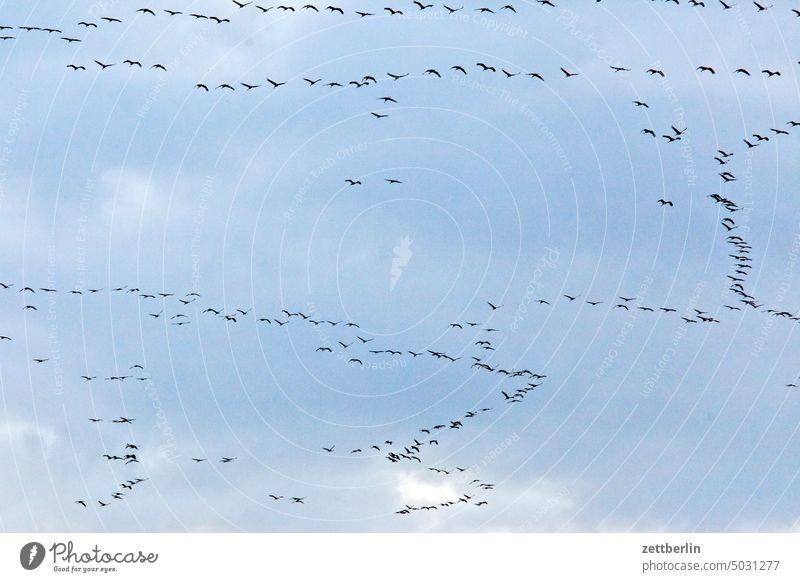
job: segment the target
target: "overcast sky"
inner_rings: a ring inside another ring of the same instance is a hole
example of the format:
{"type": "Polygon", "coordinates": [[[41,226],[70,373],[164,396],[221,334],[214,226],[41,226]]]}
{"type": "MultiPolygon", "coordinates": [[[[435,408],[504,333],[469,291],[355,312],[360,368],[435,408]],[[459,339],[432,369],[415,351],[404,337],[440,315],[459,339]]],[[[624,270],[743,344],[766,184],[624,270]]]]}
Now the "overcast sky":
{"type": "Polygon", "coordinates": [[[13,39],[0,42],[0,270],[2,309],[0,356],[1,531],[785,531],[797,528],[800,391],[784,385],[798,379],[795,322],[760,311],[769,308],[798,312],[800,231],[798,129],[776,136],[798,113],[798,20],[783,4],[761,13],[744,1],[732,10],[647,1],[559,2],[555,9],[527,2],[484,15],[472,3],[450,17],[440,4],[423,11],[403,0],[392,18],[378,6],[343,3],[344,14],[238,8],[227,0],[158,2],[153,17],[127,2],[75,0],[68,6],[0,1],[0,25],[51,27],[64,32],[2,30],[13,39]],[[746,288],[764,308],[730,311],[731,250],[712,193],[722,193],[743,208],[732,216],[752,249],[746,288]],[[502,394],[527,383],[470,367],[471,356],[548,375],[521,403],[507,404],[502,394]],[[464,428],[443,430],[417,461],[388,462],[386,450],[431,438],[419,429],[461,418],[464,428]],[[255,319],[286,320],[282,308],[316,319],[358,323],[360,329],[290,319],[284,327],[255,319]],[[397,516],[399,509],[454,501],[467,492],[472,502],[397,516]],[[137,444],[139,464],[108,462],[102,454],[125,454],[124,443],[137,444]],[[138,363],[146,380],[105,381],[138,363]],[[148,478],[119,500],[109,498],[127,479],[148,478]],[[462,358],[454,362],[409,354],[429,349],[462,358]],[[698,308],[721,323],[683,323],[698,308]],[[249,311],[234,323],[202,311],[249,311]],[[749,151],[741,140],[755,133],[772,137],[749,151]],[[674,144],[662,138],[672,125],[687,132],[674,144]],[[734,154],[723,170],[714,159],[717,148],[734,154]],[[621,296],[636,298],[629,311],[613,308],[621,296]],[[487,356],[474,342],[489,339],[496,350],[487,356]],[[129,288],[176,297],[144,299],[129,288]],[[725,186],[717,173],[726,169],[739,179],[725,186]],[[367,75],[378,81],[359,88],[348,84],[367,75]],[[121,414],[137,419],[131,426],[111,423],[121,414]],[[403,355],[370,354],[368,349],[397,349],[403,355]],[[189,12],[231,19],[219,25],[189,12]],[[177,302],[191,291],[201,296],[187,306],[177,302]],[[477,491],[474,479],[496,487],[477,491]]]}

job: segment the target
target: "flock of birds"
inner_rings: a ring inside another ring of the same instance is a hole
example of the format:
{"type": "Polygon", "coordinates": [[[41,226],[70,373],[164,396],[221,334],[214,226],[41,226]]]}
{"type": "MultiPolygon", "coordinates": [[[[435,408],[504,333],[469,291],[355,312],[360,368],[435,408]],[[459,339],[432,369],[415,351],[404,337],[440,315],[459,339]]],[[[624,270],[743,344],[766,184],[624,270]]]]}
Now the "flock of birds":
{"type": "MultiPolygon", "coordinates": [[[[545,382],[547,374],[524,367],[505,366],[497,361],[497,345],[493,336],[503,331],[482,321],[453,322],[447,327],[451,333],[473,333],[472,349],[451,353],[444,349],[428,346],[415,348],[375,345],[376,339],[361,331],[361,326],[356,322],[318,317],[300,310],[281,309],[279,314],[256,315],[251,308],[200,307],[194,304],[202,297],[195,291],[180,296],[166,292],[146,292],[135,286],[124,285],[106,290],[100,287],[66,291],[68,295],[84,296],[107,292],[134,295],[138,300],[160,303],[161,309],[145,314],[149,320],[167,319],[172,326],[190,325],[193,316],[210,317],[232,325],[246,321],[280,327],[302,324],[340,330],[341,334],[328,339],[313,352],[324,354],[343,354],[348,366],[363,366],[373,357],[426,357],[452,365],[462,362],[476,371],[499,377],[497,398],[507,405],[519,404],[545,382]]],[[[348,446],[342,456],[381,456],[391,463],[415,463],[421,465],[426,454],[469,423],[493,411],[493,407],[481,406],[466,411],[454,418],[443,418],[437,423],[422,427],[399,442],[395,437],[348,446]]],[[[641,304],[636,296],[620,296],[608,301],[600,299],[583,299],[580,293],[560,295],[563,304],[582,303],[592,309],[608,305],[610,310],[638,311],[679,315],[678,309],[671,307],[651,307],[641,304]]],[[[754,308],[764,307],[742,287],[748,268],[750,247],[740,236],[728,235],[728,242],[733,248],[737,278],[730,275],[732,292],[740,296],[739,301],[754,308]]],[[[478,490],[437,504],[421,506],[407,505],[394,513],[399,515],[469,504],[479,507],[488,505],[488,500],[477,495],[494,489],[495,485],[476,479],[467,484],[478,490]]],[[[79,377],[86,383],[99,381],[124,383],[130,381],[144,382],[153,380],[141,364],[135,363],[123,371],[115,370],[105,375],[87,372],[79,377]]],[[[103,459],[125,465],[141,463],[139,445],[124,441],[121,451],[100,453],[103,459]]],[[[120,484],[121,491],[111,491],[108,498],[96,499],[97,507],[106,507],[130,494],[134,486],[146,482],[149,478],[136,476],[120,484]]],[[[37,306],[30,302],[33,296],[60,292],[55,288],[22,286],[17,292],[24,296],[22,309],[38,311],[37,306]]],[[[680,316],[685,323],[720,323],[713,312],[692,308],[680,316]]],[[[293,504],[305,504],[306,497],[270,493],[267,498],[276,502],[285,500],[293,504]]],[[[117,425],[131,425],[138,419],[124,415],[111,415],[110,423],[117,425]]],[[[443,475],[459,474],[469,470],[469,466],[450,469],[427,467],[431,471],[443,475]]],[[[486,301],[484,321],[506,306],[498,303],[486,301]]],[[[800,321],[800,316],[784,310],[765,309],[773,316],[800,321]]],[[[536,298],[533,302],[544,308],[559,303],[557,299],[536,298]]],[[[336,444],[325,444],[319,450],[332,455],[340,454],[336,444]]],[[[197,464],[211,461],[207,456],[192,456],[186,462],[197,464]]],[[[0,282],[0,290],[13,293],[16,283],[0,282]]],[[[220,464],[235,463],[239,457],[232,455],[218,458],[220,464]]],[[[718,202],[736,211],[735,203],[721,198],[718,202]]],[[[50,358],[38,357],[32,360],[38,365],[48,362],[50,358]]],[[[75,504],[88,509],[86,498],[75,500],[75,504]]],[[[105,418],[89,417],[89,423],[103,423],[105,418]]],[[[742,308],[725,304],[721,309],[732,311],[742,308]]],[[[3,335],[0,340],[13,341],[11,337],[3,335]]]]}
{"type": "MultiPolygon", "coordinates": [[[[310,3],[294,6],[285,4],[265,6],[252,2],[242,2],[231,0],[234,14],[238,14],[240,9],[250,8],[261,14],[267,14],[273,11],[284,14],[305,12],[319,14],[346,15],[345,7],[331,5],[318,5],[310,3]]],[[[196,21],[206,21],[219,25],[231,23],[231,16],[222,16],[179,10],[142,7],[134,10],[134,16],[175,18],[180,17],[190,18],[196,21]]],[[[413,0],[404,7],[383,7],[375,12],[367,12],[363,10],[346,10],[361,19],[378,16],[403,16],[409,13],[436,10],[436,4],[413,0]]],[[[465,10],[470,10],[479,14],[497,14],[508,13],[516,15],[518,10],[511,4],[496,5],[491,7],[485,6],[471,8],[442,4],[441,7],[446,14],[455,15],[465,10]]],[[[40,32],[63,35],[63,29],[25,25],[18,26],[0,25],[0,40],[7,41],[17,39],[8,32],[16,30],[24,32],[40,32]]],[[[123,24],[123,18],[111,16],[99,16],[99,22],[82,20],[75,25],[84,30],[97,29],[100,25],[109,26],[123,24]]],[[[768,12],[775,6],[752,1],[752,7],[757,12],[768,12]]],[[[536,0],[536,3],[545,8],[556,8],[560,6],[551,0],[536,0]]],[[[695,8],[706,8],[706,3],[701,0],[688,0],[686,4],[695,8]]],[[[734,9],[738,4],[717,0],[719,6],[724,10],[734,9]]],[[[73,36],[60,36],[61,39],[71,44],[84,40],[73,36]]],[[[786,16],[800,17],[800,9],[790,8],[786,16]]],[[[680,0],[665,0],[666,3],[681,4],[680,0]]],[[[714,73],[713,69],[704,66],[702,69],[714,73]]],[[[603,0],[594,0],[597,4],[603,0]]]]}

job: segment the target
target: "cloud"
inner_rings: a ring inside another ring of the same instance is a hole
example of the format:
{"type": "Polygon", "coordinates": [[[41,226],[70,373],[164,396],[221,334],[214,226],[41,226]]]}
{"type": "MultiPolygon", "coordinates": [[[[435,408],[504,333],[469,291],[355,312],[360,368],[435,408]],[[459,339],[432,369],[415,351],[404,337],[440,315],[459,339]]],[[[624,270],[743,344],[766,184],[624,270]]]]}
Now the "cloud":
{"type": "Polygon", "coordinates": [[[8,421],[0,425],[0,446],[5,447],[13,448],[16,453],[38,449],[42,449],[47,456],[57,442],[57,438],[54,431],[48,428],[44,428],[27,421],[8,421]]]}
{"type": "Polygon", "coordinates": [[[401,504],[427,503],[427,504],[451,501],[460,496],[449,482],[436,483],[421,479],[414,475],[406,474],[402,474],[399,478],[399,482],[397,486],[397,493],[399,494],[401,504]]]}
{"type": "Polygon", "coordinates": [[[155,217],[164,207],[164,192],[156,179],[139,170],[130,168],[112,168],[103,173],[100,180],[101,191],[107,195],[105,203],[105,216],[110,221],[114,221],[115,229],[137,228],[151,217],[155,217]]]}

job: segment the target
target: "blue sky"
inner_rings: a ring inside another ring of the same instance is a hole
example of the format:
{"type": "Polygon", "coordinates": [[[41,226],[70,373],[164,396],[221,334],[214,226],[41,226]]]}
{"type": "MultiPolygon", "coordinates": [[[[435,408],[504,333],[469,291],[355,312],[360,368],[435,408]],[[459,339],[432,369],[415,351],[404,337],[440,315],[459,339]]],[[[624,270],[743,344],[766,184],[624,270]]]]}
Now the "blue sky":
{"type": "Polygon", "coordinates": [[[356,5],[342,4],[347,15],[267,12],[225,1],[175,2],[162,7],[230,18],[230,24],[215,25],[186,16],[138,15],[129,3],[76,1],[58,11],[47,3],[0,3],[0,24],[55,27],[84,41],[68,45],[55,34],[17,31],[0,45],[0,216],[0,279],[16,286],[4,292],[2,333],[14,339],[0,345],[0,460],[12,476],[1,483],[0,529],[12,531],[784,531],[797,529],[798,392],[784,386],[796,379],[794,322],[751,309],[728,312],[737,298],[727,290],[731,262],[720,208],[706,196],[721,192],[744,208],[734,216],[753,251],[747,290],[768,307],[796,311],[798,129],[747,152],[742,139],[798,119],[797,22],[786,5],[759,14],[745,3],[731,10],[645,2],[560,3],[556,9],[529,3],[484,18],[468,6],[453,18],[403,2],[404,17],[355,17],[356,5]],[[422,439],[420,430],[481,407],[492,408],[425,448],[423,462],[389,463],[382,455],[348,454],[351,449],[422,439]],[[492,362],[548,375],[520,404],[507,405],[500,392],[516,384],[468,366],[491,325],[492,362]],[[478,497],[489,502],[395,515],[402,507],[443,503],[474,489],[473,478],[496,484],[478,497]],[[360,324],[361,347],[352,327],[304,324],[296,315],[284,328],[254,320],[281,316],[281,309],[360,324]],[[370,355],[365,347],[459,354],[455,364],[428,357],[370,355]],[[128,441],[139,445],[141,462],[135,468],[105,461],[128,441]],[[134,476],[150,479],[107,508],[96,504],[134,476]],[[611,309],[621,294],[644,306],[676,308],[677,314],[611,309]],[[740,180],[722,186],[715,150],[735,152],[729,168],[740,180]],[[667,133],[672,125],[689,128],[681,143],[640,135],[642,127],[667,133]],[[720,324],[683,324],[679,316],[696,308],[715,314],[720,324]],[[110,289],[123,286],[177,294],[164,302],[110,289]],[[148,381],[106,382],[135,364],[143,364],[148,381]],[[251,311],[234,324],[201,312],[207,308],[251,311]],[[102,16],[123,19],[87,31],[75,24],[102,16]],[[328,88],[366,75],[380,79],[367,87],[328,88]],[[250,92],[214,90],[220,83],[265,85],[250,92]],[[329,355],[315,348],[355,340],[357,344],[329,355]],[[24,286],[58,288],[58,293],[20,294],[24,286]],[[542,73],[545,83],[523,75],[507,78],[499,71],[542,73]],[[448,329],[450,322],[479,321],[477,329],[448,329]],[[133,426],[111,424],[120,414],[137,418],[133,426]],[[176,301],[191,291],[202,296],[185,307],[176,301]],[[192,323],[178,327],[166,318],[180,313],[192,323]],[[143,61],[142,71],[120,64],[127,58],[143,61]],[[355,355],[375,366],[346,366],[355,355]],[[699,74],[698,65],[714,66],[717,75],[699,74]],[[494,65],[498,73],[482,72],[476,62],[494,65]],[[68,290],[103,288],[78,297],[68,290]],[[118,64],[101,72],[93,61],[118,64]],[[559,67],[581,74],[566,80],[559,67]],[[485,301],[505,305],[492,314],[485,301]],[[762,68],[783,73],[767,80],[762,68]],[[411,73],[395,82],[386,73],[411,73]],[[287,83],[272,90],[266,78],[287,83]],[[664,80],[644,71],[663,69],[664,80]],[[433,67],[443,78],[421,74],[433,67]]]}

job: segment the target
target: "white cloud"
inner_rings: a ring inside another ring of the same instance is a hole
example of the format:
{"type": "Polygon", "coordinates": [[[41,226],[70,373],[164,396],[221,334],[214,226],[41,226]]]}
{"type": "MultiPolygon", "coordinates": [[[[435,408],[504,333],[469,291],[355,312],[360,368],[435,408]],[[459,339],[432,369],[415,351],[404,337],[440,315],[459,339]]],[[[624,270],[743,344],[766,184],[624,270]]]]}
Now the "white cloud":
{"type": "Polygon", "coordinates": [[[27,421],[8,421],[0,426],[0,446],[7,446],[13,448],[17,453],[36,448],[42,448],[46,456],[51,451],[57,439],[54,431],[48,428],[39,426],[27,421]]]}
{"type": "Polygon", "coordinates": [[[147,222],[147,218],[157,216],[164,207],[163,192],[156,179],[139,170],[128,168],[117,168],[106,171],[101,177],[101,191],[106,196],[105,213],[109,220],[113,220],[115,228],[137,228],[143,223],[147,222]]]}

